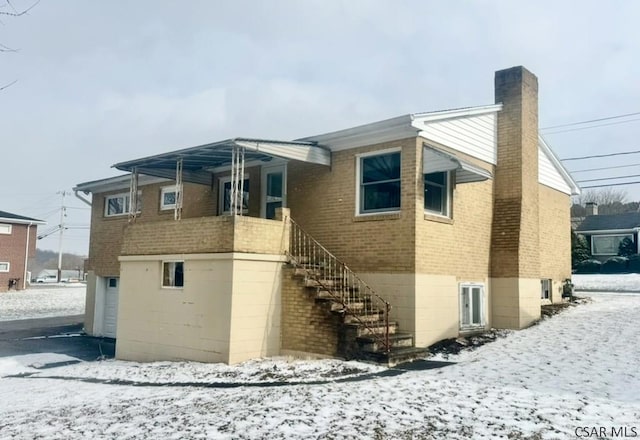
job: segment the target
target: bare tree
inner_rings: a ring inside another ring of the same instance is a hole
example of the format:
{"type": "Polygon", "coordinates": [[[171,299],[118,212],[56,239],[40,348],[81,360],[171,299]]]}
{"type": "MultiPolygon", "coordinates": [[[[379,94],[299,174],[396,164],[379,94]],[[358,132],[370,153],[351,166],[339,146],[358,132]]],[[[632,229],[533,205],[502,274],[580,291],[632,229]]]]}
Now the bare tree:
{"type": "Polygon", "coordinates": [[[618,189],[610,187],[606,187],[595,190],[588,190],[573,199],[574,204],[584,205],[590,202],[594,202],[599,205],[608,205],[618,203],[625,204],[627,199],[627,192],[622,189],[618,189]]]}
{"type": "MultiPolygon", "coordinates": [[[[0,2],[0,17],[9,17],[13,18],[22,16],[26,14],[38,4],[41,0],[36,0],[33,4],[25,9],[16,9],[13,5],[10,0],[5,0],[2,2],[0,2]]],[[[0,43],[0,53],[14,52],[18,52],[18,49],[10,47],[4,44],[0,43]]],[[[8,83],[0,86],[0,91],[1,91],[11,86],[17,82],[17,80],[8,83]]],[[[2,22],[0,19],[0,25],[2,22]]]]}

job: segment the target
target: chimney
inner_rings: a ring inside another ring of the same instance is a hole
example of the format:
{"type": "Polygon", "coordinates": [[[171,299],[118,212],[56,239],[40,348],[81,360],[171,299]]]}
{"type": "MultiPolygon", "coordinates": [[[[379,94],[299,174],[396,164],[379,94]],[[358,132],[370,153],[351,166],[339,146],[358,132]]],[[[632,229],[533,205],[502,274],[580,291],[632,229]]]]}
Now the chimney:
{"type": "Polygon", "coordinates": [[[537,77],[521,66],[495,72],[495,102],[504,105],[497,117],[497,162],[494,181],[494,206],[492,232],[491,261],[493,326],[507,328],[524,328],[540,317],[540,268],[538,172],[538,82],[537,77]]]}
{"type": "Polygon", "coordinates": [[[586,206],[586,216],[589,216],[598,215],[598,204],[594,202],[587,202],[585,208],[586,206]]]}

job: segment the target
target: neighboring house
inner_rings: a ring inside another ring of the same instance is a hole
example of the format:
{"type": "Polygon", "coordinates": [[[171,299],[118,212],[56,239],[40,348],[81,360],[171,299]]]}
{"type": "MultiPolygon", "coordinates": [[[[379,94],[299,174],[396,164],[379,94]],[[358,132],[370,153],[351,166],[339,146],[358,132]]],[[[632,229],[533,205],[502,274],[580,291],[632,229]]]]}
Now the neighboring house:
{"type": "MultiPolygon", "coordinates": [[[[34,278],[35,283],[57,283],[58,273],[57,269],[42,269],[34,278]]],[[[75,282],[83,280],[83,275],[81,269],[75,270],[61,270],[61,282],[75,282]]]]}
{"type": "Polygon", "coordinates": [[[2,211],[0,211],[0,292],[11,290],[21,290],[27,288],[28,276],[27,267],[30,258],[35,255],[37,232],[37,226],[45,223],[43,221],[2,211]]]}
{"type": "Polygon", "coordinates": [[[580,190],[538,133],[537,77],[520,66],[495,73],[495,105],[413,114],[294,141],[237,138],[115,164],[129,175],[78,184],[75,191],[93,194],[85,326],[89,334],[117,337],[117,358],[142,361],[177,359],[233,363],[260,356],[305,353],[396,361],[440,340],[495,327],[521,329],[539,319],[542,302],[561,302],[562,283],[571,276],[569,198],[580,190]]]}
{"type": "Polygon", "coordinates": [[[612,257],[618,255],[619,246],[626,237],[633,241],[636,254],[638,251],[638,232],[640,229],[640,212],[632,212],[619,214],[605,215],[599,215],[597,205],[593,203],[587,203],[587,215],[585,218],[575,230],[579,234],[585,237],[590,247],[592,257],[603,262],[612,257]]]}

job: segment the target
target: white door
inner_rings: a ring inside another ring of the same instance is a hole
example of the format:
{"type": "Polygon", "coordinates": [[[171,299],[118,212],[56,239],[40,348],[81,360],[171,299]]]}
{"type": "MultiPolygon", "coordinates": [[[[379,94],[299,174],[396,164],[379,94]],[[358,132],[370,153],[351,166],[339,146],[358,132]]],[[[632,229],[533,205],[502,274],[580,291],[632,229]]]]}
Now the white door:
{"type": "Polygon", "coordinates": [[[104,320],[103,335],[106,337],[116,338],[118,303],[119,278],[115,277],[110,277],[106,279],[106,285],[104,309],[104,320]]]}
{"type": "Polygon", "coordinates": [[[275,209],[281,207],[286,207],[286,163],[270,166],[262,166],[262,180],[261,185],[262,191],[262,198],[261,217],[269,219],[275,219],[275,209]]]}

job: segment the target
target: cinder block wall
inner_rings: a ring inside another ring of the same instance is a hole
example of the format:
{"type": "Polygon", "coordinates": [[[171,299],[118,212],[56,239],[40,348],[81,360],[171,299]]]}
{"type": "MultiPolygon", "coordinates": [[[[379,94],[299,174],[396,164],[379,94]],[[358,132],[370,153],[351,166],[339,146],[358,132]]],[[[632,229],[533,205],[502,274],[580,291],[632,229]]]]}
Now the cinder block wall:
{"type": "MultiPolygon", "coordinates": [[[[9,279],[20,279],[15,289],[22,290],[23,286],[25,266],[25,257],[28,225],[17,224],[13,224],[11,234],[0,234],[0,262],[9,262],[9,272],[0,272],[0,292],[8,291],[9,279]]],[[[35,257],[35,253],[37,236],[37,226],[34,225],[29,228],[29,258],[35,257]]]]}

